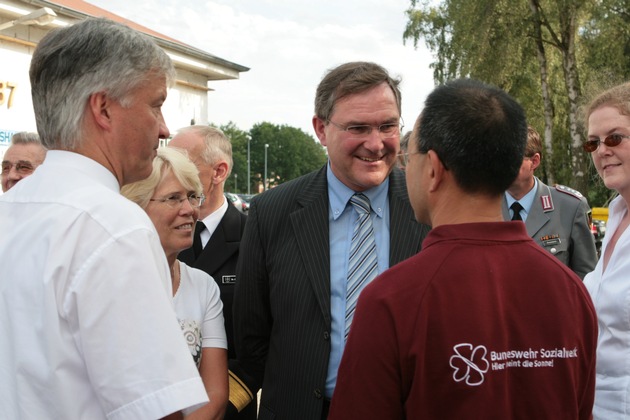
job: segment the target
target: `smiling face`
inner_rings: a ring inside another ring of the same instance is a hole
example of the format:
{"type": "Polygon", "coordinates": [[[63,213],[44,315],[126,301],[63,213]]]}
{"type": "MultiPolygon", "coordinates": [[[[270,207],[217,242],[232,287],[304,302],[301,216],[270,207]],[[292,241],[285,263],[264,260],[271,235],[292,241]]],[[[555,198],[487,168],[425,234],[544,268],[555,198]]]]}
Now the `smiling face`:
{"type": "Polygon", "coordinates": [[[113,165],[117,168],[119,180],[122,180],[121,185],[125,185],[145,178],[151,173],[153,160],[161,138],[166,138],[170,135],[162,114],[162,107],[167,95],[166,77],[149,74],[145,83],[131,93],[126,107],[115,101],[111,109],[117,123],[115,127],[115,138],[111,145],[111,159],[115,159],[113,165]]]}
{"type": "Polygon", "coordinates": [[[388,176],[396,163],[400,138],[399,134],[383,139],[384,135],[380,133],[376,127],[385,123],[398,123],[400,118],[394,93],[386,82],[368,90],[342,98],[335,103],[334,111],[330,119],[334,124],[323,121],[315,116],[313,120],[314,127],[320,141],[327,149],[332,171],[339,180],[354,191],[363,191],[381,184],[388,176]],[[369,135],[358,137],[340,128],[350,125],[372,125],[372,131],[369,135]]]}
{"type": "MultiPolygon", "coordinates": [[[[591,153],[593,161],[599,175],[602,179],[607,188],[617,190],[627,202],[630,198],[630,139],[623,139],[620,144],[614,147],[608,147],[602,141],[597,150],[591,153]]],[[[603,106],[594,110],[590,115],[588,119],[588,135],[589,139],[598,139],[602,140],[607,136],[611,134],[616,133],[623,135],[630,135],[630,117],[626,115],[621,114],[617,108],[610,106],[603,106]]]]}
{"type": "Polygon", "coordinates": [[[2,191],[6,192],[22,179],[32,174],[34,170],[44,161],[46,155],[46,151],[41,145],[29,143],[24,144],[15,144],[9,147],[5,153],[3,160],[2,183],[2,191]],[[9,168],[5,171],[5,164],[9,168]],[[18,163],[20,168],[18,171],[18,163]]]}
{"type": "MultiPolygon", "coordinates": [[[[179,252],[192,246],[194,226],[199,214],[199,210],[191,207],[189,202],[186,198],[181,204],[171,208],[168,203],[157,201],[150,201],[145,209],[153,223],[159,235],[162,246],[168,258],[169,256],[174,258],[179,252]]],[[[195,193],[195,191],[186,190],[177,179],[170,168],[165,174],[151,198],[160,199],[176,196],[185,197],[195,193]]]]}

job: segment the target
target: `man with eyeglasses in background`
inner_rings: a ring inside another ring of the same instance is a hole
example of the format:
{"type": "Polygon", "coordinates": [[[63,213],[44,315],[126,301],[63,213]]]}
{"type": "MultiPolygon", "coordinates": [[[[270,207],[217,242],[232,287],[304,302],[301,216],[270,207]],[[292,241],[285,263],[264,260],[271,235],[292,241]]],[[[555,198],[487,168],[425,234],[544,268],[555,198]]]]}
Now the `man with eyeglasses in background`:
{"type": "Polygon", "coordinates": [[[11,139],[11,145],[5,152],[2,162],[2,191],[6,192],[22,179],[31,175],[36,168],[44,161],[47,150],[42,144],[37,133],[27,132],[19,132],[14,134],[11,139]]]}
{"type": "Polygon", "coordinates": [[[316,135],[328,151],[329,162],[321,169],[267,191],[252,200],[240,252],[234,301],[234,322],[237,357],[253,393],[262,386],[259,418],[319,420],[327,417],[330,399],[334,390],[338,369],[357,298],[363,287],[381,272],[418,252],[429,228],[416,222],[409,202],[403,172],[396,168],[401,130],[401,98],[398,80],[391,77],[383,67],[369,62],[352,62],[338,66],[327,73],[317,88],[313,124],[316,135]]]}
{"type": "Polygon", "coordinates": [[[542,161],[542,144],[539,133],[529,125],[525,155],[518,176],[505,193],[502,208],[504,220],[520,220],[524,222],[528,233],[537,243],[571,269],[582,279],[595,268],[597,261],[597,254],[594,237],[590,227],[591,211],[586,198],[579,192],[564,185],[547,186],[533,174],[542,161]]]}

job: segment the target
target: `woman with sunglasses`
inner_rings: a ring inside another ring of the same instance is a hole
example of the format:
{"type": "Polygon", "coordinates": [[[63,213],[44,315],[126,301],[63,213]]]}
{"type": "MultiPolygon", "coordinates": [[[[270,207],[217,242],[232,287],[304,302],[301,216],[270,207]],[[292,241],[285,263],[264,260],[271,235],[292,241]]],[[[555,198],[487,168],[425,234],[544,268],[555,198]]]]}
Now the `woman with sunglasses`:
{"type": "Polygon", "coordinates": [[[630,232],[628,228],[630,217],[628,210],[630,202],[630,82],[605,91],[596,97],[585,110],[588,138],[583,148],[590,153],[597,171],[607,188],[617,191],[620,195],[612,201],[609,207],[608,229],[603,242],[601,256],[594,271],[585,277],[585,284],[590,293],[598,315],[599,333],[597,355],[597,374],[594,419],[628,419],[630,415],[630,232]]]}
{"type": "Polygon", "coordinates": [[[171,270],[173,297],[173,304],[186,341],[199,370],[210,401],[204,408],[204,413],[208,419],[222,419],[227,405],[228,393],[227,344],[219,289],[214,280],[203,271],[189,267],[176,259],[179,252],[192,246],[194,227],[199,214],[199,208],[203,201],[202,187],[196,166],[181,152],[173,148],[160,148],[154,161],[151,175],[146,179],[123,187],[121,193],[144,209],[155,226],[171,270]]]}

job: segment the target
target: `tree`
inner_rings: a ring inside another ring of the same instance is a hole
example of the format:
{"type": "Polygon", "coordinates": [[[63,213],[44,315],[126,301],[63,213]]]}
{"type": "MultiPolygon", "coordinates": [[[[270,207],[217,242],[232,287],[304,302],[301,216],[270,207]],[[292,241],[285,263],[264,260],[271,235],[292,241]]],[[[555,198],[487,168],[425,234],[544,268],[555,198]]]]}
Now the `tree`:
{"type": "Polygon", "coordinates": [[[313,137],[307,134],[300,129],[284,125],[276,125],[266,122],[254,125],[250,131],[251,143],[251,158],[252,178],[256,179],[261,186],[264,182],[264,166],[265,144],[269,145],[267,152],[267,175],[269,188],[298,177],[314,170],[324,165],[327,159],[324,149],[313,137]]]}
{"type": "Polygon", "coordinates": [[[267,150],[268,186],[272,187],[310,172],[326,164],[327,158],[324,148],[311,136],[305,133],[300,129],[284,125],[280,126],[265,122],[254,125],[249,132],[241,130],[232,122],[219,127],[231,140],[234,163],[232,173],[226,182],[226,191],[232,191],[238,193],[246,193],[248,189],[247,168],[247,149],[249,141],[250,153],[250,192],[258,193],[263,184],[265,144],[269,145],[267,150]]]}
{"type": "Polygon", "coordinates": [[[232,144],[233,166],[232,172],[230,176],[226,181],[225,190],[237,193],[247,193],[248,190],[247,185],[247,153],[248,133],[236,127],[232,121],[227,124],[219,127],[230,139],[232,144]]]}
{"type": "Polygon", "coordinates": [[[473,77],[499,86],[519,100],[526,110],[530,123],[536,127],[543,127],[546,147],[545,171],[549,178],[558,180],[586,192],[588,188],[588,160],[581,148],[583,138],[579,124],[579,103],[581,96],[580,70],[584,52],[579,49],[579,27],[591,15],[596,4],[616,2],[622,7],[622,0],[446,0],[435,6],[411,0],[411,6],[407,13],[409,19],[403,35],[404,40],[412,39],[415,46],[423,38],[427,46],[436,53],[437,61],[433,63],[434,77],[439,84],[456,77],[473,77]]]}

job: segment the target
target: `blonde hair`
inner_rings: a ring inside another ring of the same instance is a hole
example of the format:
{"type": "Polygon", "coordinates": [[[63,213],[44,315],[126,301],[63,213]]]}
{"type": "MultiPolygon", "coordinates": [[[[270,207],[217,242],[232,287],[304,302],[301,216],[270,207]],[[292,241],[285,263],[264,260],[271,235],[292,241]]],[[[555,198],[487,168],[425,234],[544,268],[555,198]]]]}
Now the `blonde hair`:
{"type": "Polygon", "coordinates": [[[584,109],[583,115],[584,125],[588,130],[588,120],[591,114],[597,109],[604,106],[610,106],[615,108],[623,115],[630,116],[630,81],[613,87],[599,94],[593,99],[590,102],[584,109]]]}
{"type": "Polygon", "coordinates": [[[151,173],[148,178],[123,186],[120,193],[144,209],[146,209],[150,199],[159,185],[170,170],[185,189],[193,191],[200,196],[202,192],[202,186],[197,168],[194,163],[189,160],[185,151],[171,147],[162,147],[157,150],[157,155],[153,161],[153,168],[151,173]]]}

